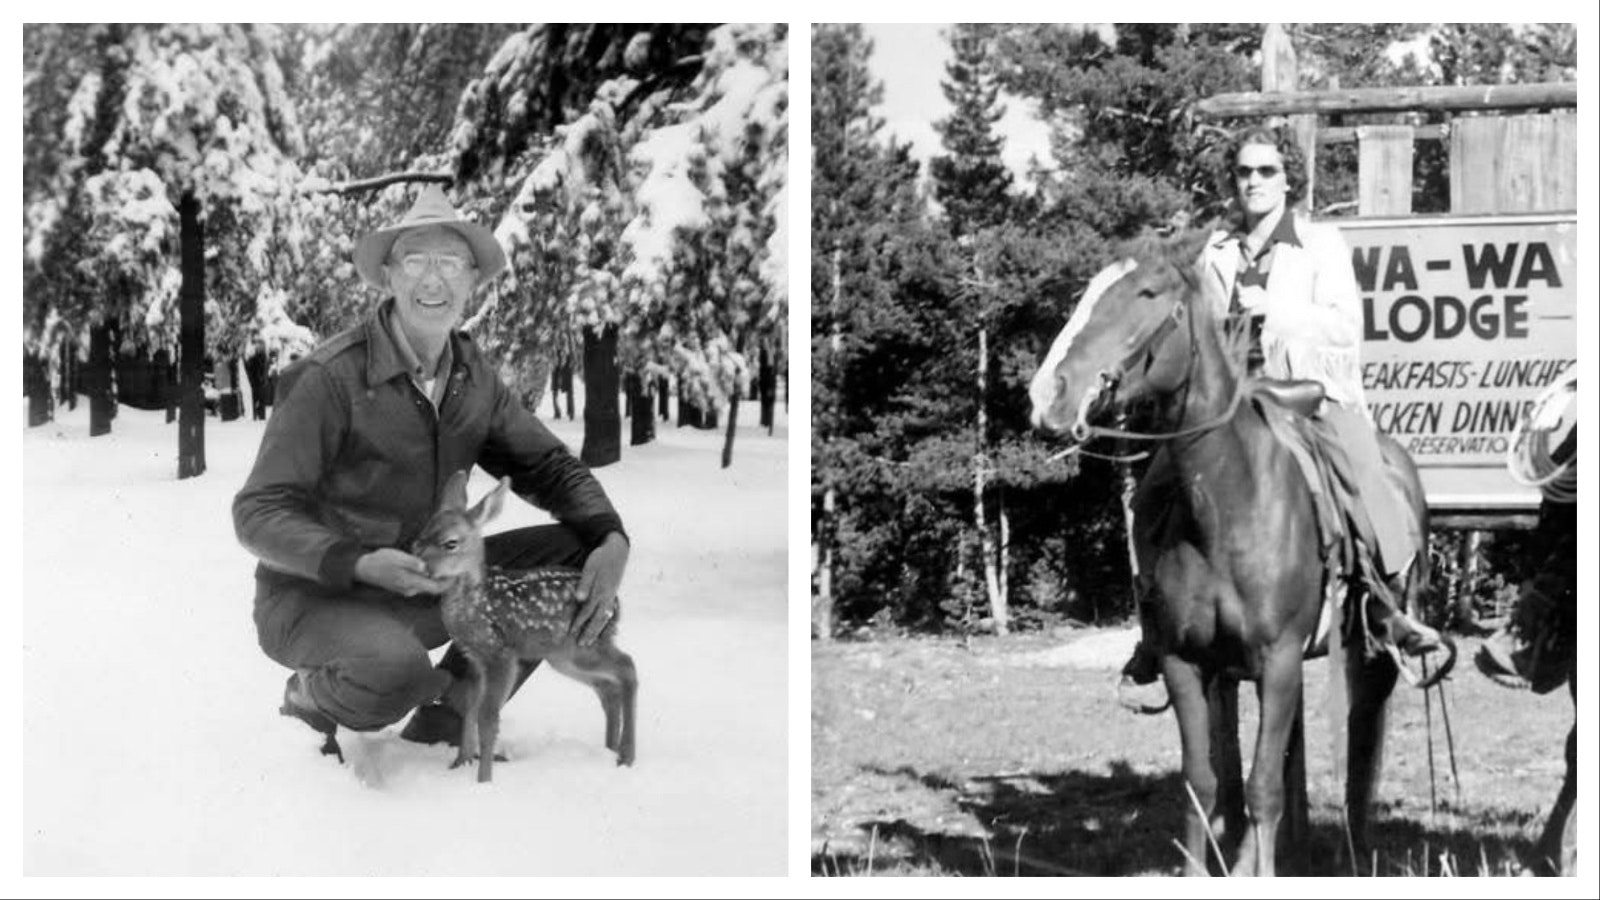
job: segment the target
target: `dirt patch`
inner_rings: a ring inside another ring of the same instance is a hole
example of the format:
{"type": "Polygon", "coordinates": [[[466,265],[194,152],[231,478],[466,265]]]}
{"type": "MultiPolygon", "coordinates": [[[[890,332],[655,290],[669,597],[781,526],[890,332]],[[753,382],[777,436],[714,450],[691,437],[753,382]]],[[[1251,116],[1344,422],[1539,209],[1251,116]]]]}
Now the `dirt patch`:
{"type": "MultiPolygon", "coordinates": [[[[1034,874],[1175,875],[1184,861],[1176,845],[1186,801],[1180,777],[1177,729],[1170,715],[1136,716],[1116,705],[1113,677],[1133,645],[1131,629],[955,642],[919,639],[813,646],[813,869],[818,874],[856,874],[871,871],[911,874],[1034,874]]],[[[1438,874],[1442,858],[1461,874],[1508,874],[1528,851],[1562,779],[1562,746],[1574,709],[1565,691],[1542,697],[1494,686],[1465,664],[1445,687],[1459,781],[1453,781],[1441,707],[1402,686],[1391,701],[1385,774],[1378,788],[1373,835],[1380,874],[1438,874]]],[[[1342,778],[1333,772],[1333,734],[1325,710],[1327,664],[1307,663],[1307,751],[1312,820],[1306,874],[1352,874],[1342,831],[1342,778]]],[[[1243,750],[1250,753],[1254,726],[1253,692],[1242,690],[1243,750]]],[[[1478,645],[1466,639],[1460,657],[1468,661],[1478,645]]],[[[1353,867],[1366,875],[1373,866],[1369,859],[1353,867]]]]}

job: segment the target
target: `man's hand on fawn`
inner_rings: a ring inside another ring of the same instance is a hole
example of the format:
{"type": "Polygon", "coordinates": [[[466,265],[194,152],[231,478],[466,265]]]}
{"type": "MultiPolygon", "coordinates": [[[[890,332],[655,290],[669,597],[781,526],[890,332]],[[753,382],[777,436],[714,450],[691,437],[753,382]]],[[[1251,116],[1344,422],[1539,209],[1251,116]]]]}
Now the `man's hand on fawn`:
{"type": "Polygon", "coordinates": [[[612,532],[589,555],[585,562],[577,589],[578,596],[584,601],[572,625],[572,630],[578,633],[578,644],[585,646],[592,645],[615,615],[617,604],[616,595],[622,579],[629,553],[629,543],[620,533],[612,532]]]}
{"type": "Polygon", "coordinates": [[[398,549],[382,548],[368,553],[358,558],[355,568],[355,579],[407,597],[428,593],[442,593],[446,586],[428,576],[426,562],[417,557],[398,549]]]}

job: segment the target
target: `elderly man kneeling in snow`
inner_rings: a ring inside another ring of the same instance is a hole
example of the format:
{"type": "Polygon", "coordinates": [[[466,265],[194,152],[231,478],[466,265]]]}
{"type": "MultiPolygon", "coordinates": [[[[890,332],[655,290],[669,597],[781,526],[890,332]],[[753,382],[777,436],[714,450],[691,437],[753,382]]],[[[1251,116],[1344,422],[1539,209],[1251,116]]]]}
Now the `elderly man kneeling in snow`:
{"type": "MultiPolygon", "coordinates": [[[[467,661],[453,646],[435,669],[427,653],[449,640],[440,616],[439,586],[408,548],[426,523],[450,474],[477,465],[496,477],[509,477],[516,494],[553,514],[558,523],[503,532],[486,539],[486,562],[512,569],[561,564],[581,569],[585,605],[572,626],[588,644],[612,616],[630,547],[620,518],[595,477],[510,392],[491,363],[458,327],[469,296],[507,265],[505,254],[489,230],[459,217],[439,187],[428,186],[400,222],[361,238],[353,256],[362,279],[387,295],[361,324],[325,342],[282,374],[277,408],[266,427],[254,467],[232,506],[236,533],[258,560],[254,617],[260,644],[268,656],[291,670],[281,710],[328,736],[322,752],[336,755],[335,726],[371,731],[395,723],[417,708],[401,737],[423,743],[459,743],[467,661]]],[[[518,687],[535,666],[525,663],[515,683],[518,687]]]]}

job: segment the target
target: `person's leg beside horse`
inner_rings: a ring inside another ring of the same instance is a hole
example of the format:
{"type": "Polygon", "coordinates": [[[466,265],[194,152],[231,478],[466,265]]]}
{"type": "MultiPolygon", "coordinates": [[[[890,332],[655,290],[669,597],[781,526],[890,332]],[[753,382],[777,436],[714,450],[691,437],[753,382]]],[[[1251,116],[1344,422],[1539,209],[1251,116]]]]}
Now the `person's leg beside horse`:
{"type": "MultiPolygon", "coordinates": [[[[487,566],[521,570],[549,566],[583,567],[589,551],[575,532],[563,525],[542,525],[515,529],[485,537],[485,562],[487,566]]],[[[458,743],[462,722],[460,710],[465,706],[468,684],[469,664],[464,654],[452,644],[441,660],[437,669],[452,676],[454,684],[437,702],[421,707],[400,734],[404,739],[420,743],[458,743]]],[[[511,690],[513,696],[540,663],[536,661],[521,663],[511,690]]]]}
{"type": "MultiPolygon", "coordinates": [[[[1366,562],[1375,577],[1360,578],[1366,584],[1368,628],[1378,640],[1389,642],[1409,653],[1422,653],[1434,648],[1439,642],[1437,632],[1417,621],[1404,608],[1398,582],[1405,576],[1418,554],[1425,553],[1424,536],[1413,525],[1416,516],[1388,473],[1374,424],[1354,409],[1330,402],[1324,403],[1318,419],[1349,461],[1357,495],[1354,500],[1358,508],[1350,511],[1365,528],[1357,527],[1356,534],[1365,536],[1357,542],[1368,555],[1366,562]]],[[[1357,561],[1355,575],[1361,576],[1366,566],[1357,561]]]]}
{"type": "MultiPolygon", "coordinates": [[[[1131,711],[1143,714],[1155,714],[1165,711],[1169,704],[1167,690],[1161,682],[1162,664],[1153,624],[1154,607],[1149,599],[1148,587],[1137,574],[1134,579],[1135,611],[1139,627],[1139,638],[1129,659],[1122,668],[1117,688],[1118,703],[1131,711]]],[[[1176,484],[1176,476],[1164,454],[1157,453],[1138,483],[1133,504],[1138,509],[1169,509],[1172,501],[1165,496],[1176,484]]],[[[1131,515],[1125,519],[1131,531],[1135,527],[1150,528],[1155,522],[1135,522],[1131,515]]],[[[1137,568],[1132,538],[1130,534],[1129,546],[1130,564],[1137,568]]]]}

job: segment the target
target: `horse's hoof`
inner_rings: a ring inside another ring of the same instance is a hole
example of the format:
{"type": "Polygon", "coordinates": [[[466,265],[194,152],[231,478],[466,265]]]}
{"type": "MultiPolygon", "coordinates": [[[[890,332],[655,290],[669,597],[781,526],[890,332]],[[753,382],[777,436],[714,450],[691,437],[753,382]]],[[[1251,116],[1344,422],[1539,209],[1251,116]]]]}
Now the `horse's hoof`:
{"type": "Polygon", "coordinates": [[[1130,677],[1124,676],[1119,679],[1117,687],[1117,699],[1120,705],[1132,712],[1143,715],[1155,715],[1165,712],[1170,706],[1170,698],[1161,679],[1142,685],[1130,677]]]}

